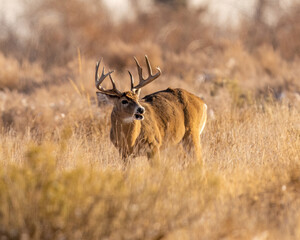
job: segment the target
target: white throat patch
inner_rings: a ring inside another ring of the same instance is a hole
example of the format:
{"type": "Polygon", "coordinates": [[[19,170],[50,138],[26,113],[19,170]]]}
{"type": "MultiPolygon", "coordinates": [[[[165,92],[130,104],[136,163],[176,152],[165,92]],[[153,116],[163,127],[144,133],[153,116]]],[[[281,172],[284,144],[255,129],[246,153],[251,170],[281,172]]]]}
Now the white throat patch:
{"type": "Polygon", "coordinates": [[[125,118],[124,118],[121,120],[125,123],[132,123],[134,119],[133,120],[133,116],[125,118]]]}

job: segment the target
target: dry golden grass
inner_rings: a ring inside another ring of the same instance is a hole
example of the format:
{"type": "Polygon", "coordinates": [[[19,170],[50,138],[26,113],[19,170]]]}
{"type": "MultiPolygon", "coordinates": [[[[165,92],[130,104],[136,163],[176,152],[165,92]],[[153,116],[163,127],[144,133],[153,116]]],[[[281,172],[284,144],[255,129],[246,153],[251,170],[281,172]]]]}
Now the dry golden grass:
{"type": "Polygon", "coordinates": [[[0,239],[213,239],[300,239],[300,92],[298,42],[299,37],[298,4],[290,13],[285,13],[276,26],[270,27],[265,31],[266,26],[257,26],[257,32],[253,32],[253,21],[246,22],[240,30],[228,30],[228,36],[221,30],[203,20],[206,15],[205,9],[192,10],[161,7],[149,13],[134,9],[137,19],[114,25],[99,2],[95,5],[75,0],[64,3],[56,0],[46,0],[30,3],[24,19],[30,23],[36,35],[22,42],[12,34],[8,40],[0,40],[0,239]],[[143,89],[143,95],[169,87],[181,87],[203,97],[208,106],[209,115],[206,127],[202,135],[203,155],[206,165],[202,168],[189,160],[182,149],[169,149],[163,152],[160,166],[150,167],[145,157],[130,159],[126,167],[109,139],[111,105],[97,106],[93,79],[96,60],[103,55],[106,67],[117,70],[113,75],[122,91],[129,88],[129,79],[127,69],[135,71],[133,56],[140,58],[147,53],[154,66],[159,65],[163,72],[161,79],[143,89]],[[288,36],[292,43],[287,44],[283,36],[288,36]]]}
{"type": "Polygon", "coordinates": [[[296,239],[300,237],[298,229],[300,222],[299,208],[300,166],[300,132],[299,111],[284,104],[267,103],[263,105],[251,106],[244,110],[237,109],[216,116],[214,120],[210,119],[202,139],[206,164],[203,170],[196,164],[182,158],[178,152],[167,152],[159,167],[151,168],[145,158],[132,159],[126,169],[108,137],[109,125],[106,119],[109,109],[101,116],[97,115],[100,109],[92,108],[93,119],[88,118],[90,113],[86,112],[86,119],[77,119],[79,123],[74,123],[66,117],[61,125],[55,126],[50,134],[27,130],[23,133],[12,130],[1,133],[1,172],[0,189],[1,235],[8,238],[55,239],[65,238],[72,239],[161,239],[218,239],[222,238],[237,239],[296,239]]]}

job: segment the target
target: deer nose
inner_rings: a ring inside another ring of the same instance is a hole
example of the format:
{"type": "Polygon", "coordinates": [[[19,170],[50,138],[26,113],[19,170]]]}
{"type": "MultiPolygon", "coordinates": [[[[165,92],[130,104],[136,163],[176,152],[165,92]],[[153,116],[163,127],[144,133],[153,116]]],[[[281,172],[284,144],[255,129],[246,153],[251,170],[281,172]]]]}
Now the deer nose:
{"type": "Polygon", "coordinates": [[[146,111],[145,110],[144,107],[138,107],[137,109],[137,113],[142,114],[146,111]]]}

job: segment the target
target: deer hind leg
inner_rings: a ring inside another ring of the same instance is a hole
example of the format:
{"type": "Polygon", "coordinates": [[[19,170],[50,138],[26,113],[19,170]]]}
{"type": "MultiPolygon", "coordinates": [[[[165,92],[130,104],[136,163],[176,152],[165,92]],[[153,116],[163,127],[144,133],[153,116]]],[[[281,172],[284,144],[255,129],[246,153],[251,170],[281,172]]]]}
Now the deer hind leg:
{"type": "Polygon", "coordinates": [[[202,150],[200,140],[200,136],[197,131],[197,134],[193,134],[190,132],[188,133],[186,133],[182,141],[183,146],[187,154],[194,160],[202,166],[203,164],[202,154],[202,150]]]}

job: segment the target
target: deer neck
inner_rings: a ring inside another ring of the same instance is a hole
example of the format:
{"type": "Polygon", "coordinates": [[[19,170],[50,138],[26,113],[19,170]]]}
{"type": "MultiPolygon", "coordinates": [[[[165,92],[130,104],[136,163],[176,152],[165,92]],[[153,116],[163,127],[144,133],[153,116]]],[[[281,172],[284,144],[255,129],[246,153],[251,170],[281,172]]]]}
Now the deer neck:
{"type": "Polygon", "coordinates": [[[113,111],[111,115],[111,122],[112,126],[111,127],[112,133],[112,137],[115,139],[113,140],[119,143],[116,145],[123,144],[121,145],[125,144],[129,147],[133,147],[138,136],[139,136],[141,129],[141,121],[137,120],[133,120],[132,118],[121,118],[117,113],[113,111]]]}

